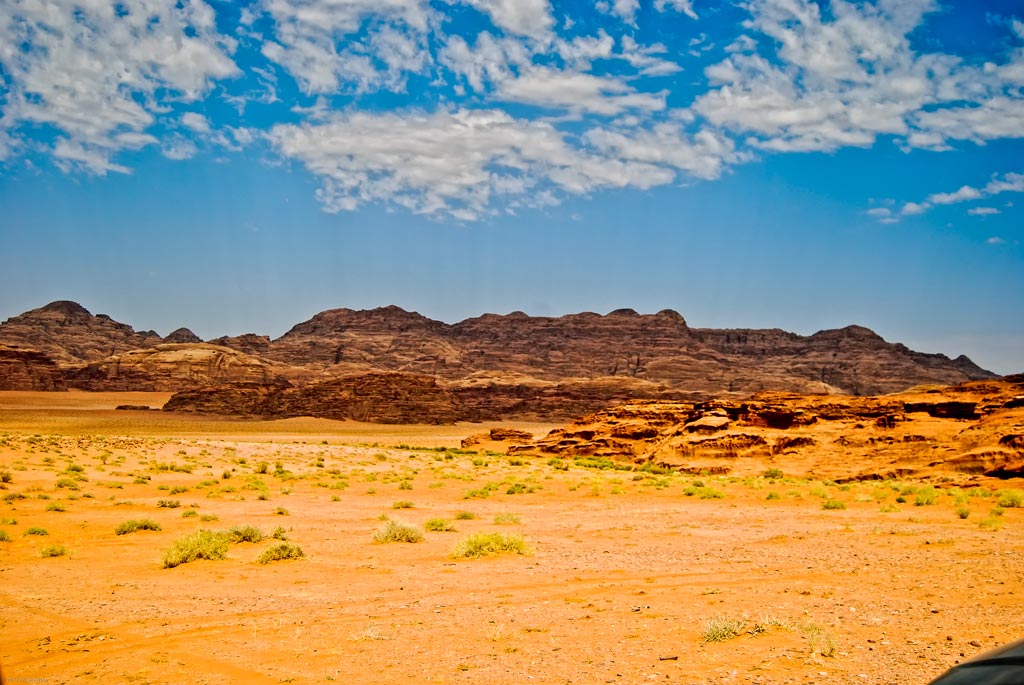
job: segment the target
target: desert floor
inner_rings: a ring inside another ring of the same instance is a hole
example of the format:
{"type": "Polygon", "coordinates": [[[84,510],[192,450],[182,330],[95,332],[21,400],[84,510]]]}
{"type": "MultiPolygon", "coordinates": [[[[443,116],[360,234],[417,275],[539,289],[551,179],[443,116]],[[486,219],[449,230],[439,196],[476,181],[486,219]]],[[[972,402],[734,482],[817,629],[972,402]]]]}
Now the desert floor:
{"type": "MultiPolygon", "coordinates": [[[[113,411],[117,404],[161,406],[167,395],[135,393],[0,393],[0,663],[8,683],[531,683],[924,683],[958,661],[1024,634],[1024,483],[994,480],[968,489],[956,476],[945,482],[878,481],[840,485],[779,475],[739,479],[609,469],[456,449],[461,438],[491,426],[385,426],[310,420],[259,422],[208,420],[142,411],[113,411]],[[200,529],[225,530],[254,525],[266,539],[229,544],[226,558],[163,567],[164,554],[175,542],[200,529]],[[530,553],[454,559],[451,552],[467,535],[484,531],[523,537],[530,553]],[[435,517],[456,530],[426,533],[420,543],[374,543],[374,534],[391,519],[422,527],[435,517]],[[302,559],[257,563],[276,533],[305,552],[302,559]],[[130,520],[150,520],[160,528],[117,535],[114,529],[130,520]]],[[[551,426],[509,423],[540,435],[551,426]]]]}

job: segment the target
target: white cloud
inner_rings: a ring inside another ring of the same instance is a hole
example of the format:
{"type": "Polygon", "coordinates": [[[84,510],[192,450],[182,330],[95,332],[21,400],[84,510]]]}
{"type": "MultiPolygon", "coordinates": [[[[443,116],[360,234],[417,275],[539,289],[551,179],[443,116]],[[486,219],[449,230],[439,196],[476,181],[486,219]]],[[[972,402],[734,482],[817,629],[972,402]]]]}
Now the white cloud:
{"type": "Polygon", "coordinates": [[[652,149],[622,156],[604,154],[616,148],[617,140],[594,138],[590,148],[575,145],[548,123],[515,119],[499,110],[463,110],[452,112],[391,114],[349,113],[315,125],[277,125],[268,136],[283,156],[302,162],[322,183],[317,195],[328,211],[354,210],[366,203],[396,205],[418,213],[472,220],[493,213],[496,199],[506,208],[556,203],[558,193],[583,194],[602,188],[646,188],[671,182],[678,176],[675,167],[713,176],[714,164],[701,165],[696,159],[699,154],[715,155],[728,143],[701,135],[692,142],[693,151],[678,150],[658,156],[652,149]]]}
{"type": "Polygon", "coordinates": [[[982,192],[977,189],[967,185],[965,185],[955,191],[950,193],[936,193],[928,196],[927,201],[932,204],[944,205],[951,204],[977,199],[983,197],[982,192]]]}
{"type": "Polygon", "coordinates": [[[209,121],[204,115],[194,112],[187,112],[182,115],[181,120],[183,125],[195,132],[204,134],[210,132],[210,125],[209,121]]]}
{"type": "Polygon", "coordinates": [[[692,6],[692,0],[655,0],[655,7],[657,11],[662,12],[669,8],[685,14],[692,19],[697,20],[698,16],[692,6]]]}
{"type": "Polygon", "coordinates": [[[903,205],[900,211],[900,214],[906,216],[922,214],[928,210],[930,206],[927,202],[923,203],[908,202],[903,205]]]}
{"type": "Polygon", "coordinates": [[[986,243],[990,245],[1001,245],[1005,244],[1005,240],[998,236],[993,236],[986,239],[986,243]]]}
{"type": "Polygon", "coordinates": [[[499,100],[519,102],[549,108],[564,109],[577,114],[590,113],[608,116],[615,116],[629,110],[659,111],[665,108],[665,93],[639,93],[619,79],[569,71],[563,71],[541,67],[534,67],[524,72],[519,77],[501,81],[494,95],[499,100]]]}
{"type": "Polygon", "coordinates": [[[554,24],[550,6],[547,0],[462,0],[467,4],[471,5],[490,16],[495,26],[509,33],[540,38],[549,32],[554,24]]]}
{"type": "MultiPolygon", "coordinates": [[[[981,189],[966,184],[954,191],[929,194],[926,199],[920,202],[905,202],[901,209],[900,215],[919,215],[937,206],[950,205],[977,200],[1008,192],[1024,192],[1024,174],[1010,172],[1002,175],[996,175],[981,189]]],[[[976,216],[996,215],[1002,213],[999,209],[991,207],[977,207],[968,210],[968,214],[976,216]]],[[[884,221],[891,215],[883,208],[868,209],[868,214],[884,221]]],[[[1005,206],[1012,207],[1012,201],[1005,206]]]]}
{"type": "Polygon", "coordinates": [[[59,132],[51,151],[58,165],[67,170],[85,169],[93,173],[127,172],[127,168],[112,161],[117,152],[157,142],[147,131],[166,109],[154,101],[159,96],[194,102],[208,91],[214,81],[240,73],[230,56],[235,42],[217,33],[213,11],[203,0],[141,0],[134,2],[53,0],[45,2],[6,3],[0,11],[0,65],[9,77],[1,127],[6,126],[9,133],[22,124],[46,125],[59,132]]]}
{"type": "Polygon", "coordinates": [[[332,93],[344,90],[360,93],[382,89],[394,91],[404,91],[408,74],[422,71],[431,58],[424,44],[432,15],[428,0],[266,0],[265,9],[274,20],[276,41],[263,43],[262,52],[266,57],[287,69],[307,94],[332,93]],[[350,39],[365,26],[369,27],[367,37],[360,41],[350,39]]]}

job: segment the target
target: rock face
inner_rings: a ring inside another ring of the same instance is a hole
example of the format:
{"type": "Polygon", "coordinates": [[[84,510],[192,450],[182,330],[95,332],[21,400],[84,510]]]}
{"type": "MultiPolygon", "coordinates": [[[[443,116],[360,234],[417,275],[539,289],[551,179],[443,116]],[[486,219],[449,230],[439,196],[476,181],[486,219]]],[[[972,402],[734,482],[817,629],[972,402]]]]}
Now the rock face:
{"type": "Polygon", "coordinates": [[[66,388],[60,369],[53,359],[38,350],[15,347],[0,344],[0,390],[35,390],[46,391],[65,390],[66,388]]]}
{"type": "Polygon", "coordinates": [[[855,326],[803,336],[778,330],[734,330],[690,329],[681,315],[668,309],[651,316],[621,309],[604,316],[590,312],[559,317],[531,317],[519,312],[503,316],[488,314],[450,325],[393,307],[364,311],[339,309],[323,312],[271,342],[266,356],[284,363],[346,373],[376,369],[423,373],[454,381],[482,372],[511,373],[548,381],[610,377],[640,379],[691,392],[748,394],[765,390],[786,390],[795,392],[869,394],[895,392],[918,384],[945,384],[996,377],[963,357],[953,360],[943,355],[917,353],[899,344],[888,343],[866,328],[855,326]]]}
{"type": "Polygon", "coordinates": [[[755,475],[776,468],[790,475],[805,475],[836,480],[869,479],[956,471],[1000,477],[1024,477],[1024,407],[1006,406],[1024,390],[1024,378],[1008,381],[976,382],[882,397],[810,396],[765,392],[745,401],[675,402],[639,401],[589,415],[528,445],[511,446],[508,452],[651,465],[693,473],[755,475]]]}
{"type": "Polygon", "coordinates": [[[182,327],[184,328],[179,328],[167,335],[164,339],[164,343],[201,343],[203,340],[189,329],[182,327]]]}
{"type": "MultiPolygon", "coordinates": [[[[626,308],[603,315],[588,312],[558,317],[532,317],[517,311],[507,315],[487,314],[450,325],[392,306],[369,310],[333,309],[318,314],[274,340],[255,334],[217,338],[210,343],[256,358],[273,368],[286,369],[289,380],[323,380],[376,372],[395,372],[432,376],[480,413],[564,417],[575,411],[594,411],[631,398],[669,399],[673,392],[682,397],[744,396],[763,391],[866,395],[895,392],[920,384],[949,384],[996,377],[965,358],[915,352],[899,344],[888,343],[866,328],[855,326],[803,336],[776,329],[691,329],[681,315],[669,309],[646,316],[626,308]]],[[[81,368],[135,350],[145,350],[169,341],[198,344],[196,335],[182,327],[164,339],[151,332],[138,332],[103,315],[94,316],[75,302],[59,301],[0,323],[1,344],[38,350],[53,359],[78,386],[103,377],[119,379],[119,389],[158,388],[169,377],[164,363],[140,363],[152,353],[124,360],[135,372],[110,371],[111,364],[81,368]],[[145,376],[151,367],[159,377],[145,376]]],[[[215,382],[247,382],[260,374],[179,373],[180,381],[194,380],[193,388],[215,382]]]]}
{"type": "Polygon", "coordinates": [[[93,315],[78,303],[67,301],[58,301],[7,320],[0,326],[0,343],[39,350],[58,363],[64,365],[99,360],[118,353],[151,346],[162,342],[162,338],[151,332],[137,333],[131,326],[117,322],[105,315],[93,315]]]}
{"type": "Polygon", "coordinates": [[[398,423],[396,416],[415,418],[424,423],[450,423],[461,421],[499,420],[512,417],[539,420],[563,420],[639,397],[680,397],[684,395],[640,381],[624,382],[605,379],[562,383],[544,382],[526,378],[474,378],[470,381],[446,383],[429,376],[396,372],[373,372],[324,381],[307,382],[301,385],[277,382],[271,388],[255,383],[235,383],[176,393],[164,407],[169,411],[271,418],[284,418],[305,415],[324,418],[337,418],[386,423],[398,423]]]}
{"type": "Polygon", "coordinates": [[[114,391],[170,391],[235,382],[265,384],[277,382],[283,377],[283,370],[275,365],[231,349],[202,343],[185,344],[161,344],[154,347],[121,353],[65,372],[68,386],[76,389],[114,391]]]}
{"type": "Polygon", "coordinates": [[[261,356],[266,356],[270,347],[270,340],[269,336],[262,336],[250,333],[239,336],[225,336],[207,341],[210,344],[231,348],[249,355],[260,357],[261,356]]]}
{"type": "Polygon", "coordinates": [[[341,378],[298,387],[282,383],[271,385],[251,383],[188,391],[175,394],[164,407],[165,411],[230,414],[276,418],[307,416],[340,420],[348,419],[380,423],[425,423],[442,424],[477,418],[472,409],[462,404],[454,394],[429,377],[403,373],[371,373],[341,378]]]}

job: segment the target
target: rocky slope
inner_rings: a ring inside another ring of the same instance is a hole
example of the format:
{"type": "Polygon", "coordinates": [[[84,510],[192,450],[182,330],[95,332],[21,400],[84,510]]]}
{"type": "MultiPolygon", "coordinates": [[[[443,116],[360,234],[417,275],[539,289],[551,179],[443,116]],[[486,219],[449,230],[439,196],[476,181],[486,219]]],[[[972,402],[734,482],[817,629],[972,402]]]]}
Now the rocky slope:
{"type": "Polygon", "coordinates": [[[920,389],[881,397],[809,396],[765,392],[745,401],[723,400],[691,402],[640,401],[589,415],[533,443],[511,447],[510,451],[603,463],[611,469],[617,463],[632,466],[647,464],[692,473],[756,475],[773,468],[788,473],[838,480],[883,478],[955,471],[999,477],[1024,477],[1024,374],[997,381],[965,383],[950,387],[920,389]]]}

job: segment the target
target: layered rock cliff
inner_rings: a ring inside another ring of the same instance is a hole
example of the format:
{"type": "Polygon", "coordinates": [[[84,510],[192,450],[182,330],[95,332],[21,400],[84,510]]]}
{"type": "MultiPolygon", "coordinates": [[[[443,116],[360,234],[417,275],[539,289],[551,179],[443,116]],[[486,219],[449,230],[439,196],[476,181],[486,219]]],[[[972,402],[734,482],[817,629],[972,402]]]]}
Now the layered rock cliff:
{"type": "MultiPolygon", "coordinates": [[[[450,325],[392,306],[370,310],[332,309],[317,314],[276,339],[254,334],[219,338],[211,342],[255,358],[276,370],[267,376],[283,375],[293,380],[320,380],[376,372],[397,372],[431,376],[491,407],[506,406],[518,395],[546,396],[549,406],[561,401],[552,394],[578,388],[569,404],[578,407],[582,398],[602,392],[601,401],[632,399],[636,385],[625,397],[620,391],[634,381],[647,383],[646,392],[670,391],[739,397],[766,390],[818,393],[872,394],[894,392],[923,383],[949,384],[996,377],[965,358],[919,353],[886,341],[865,327],[853,326],[804,336],[775,329],[722,330],[690,328],[682,315],[668,309],[647,316],[625,308],[603,315],[588,312],[558,317],[532,317],[517,311],[507,315],[487,314],[450,325]],[[517,377],[511,385],[502,380],[489,383],[501,392],[473,379],[517,377]],[[543,383],[555,383],[559,388],[540,390],[543,383]]],[[[145,389],[162,386],[173,375],[152,349],[166,341],[195,342],[193,332],[180,328],[163,340],[153,332],[140,332],[102,315],[94,316],[75,302],[60,301],[0,323],[0,343],[38,350],[58,363],[71,382],[93,389],[145,389]],[[145,349],[151,350],[124,358],[118,356],[145,349]]],[[[240,374],[204,372],[207,361],[199,361],[194,371],[179,370],[174,376],[184,387],[259,380],[253,361],[231,365],[240,374]]]]}

